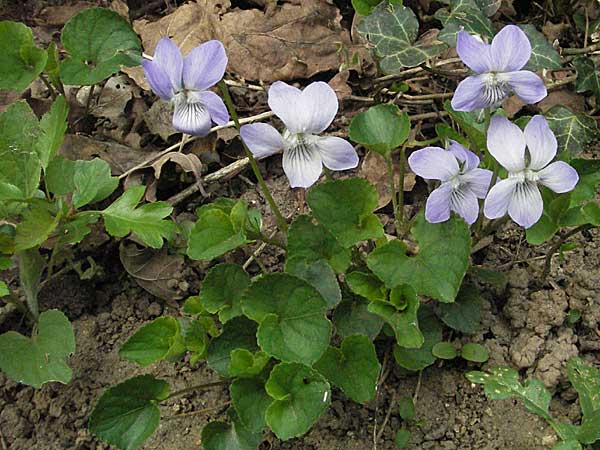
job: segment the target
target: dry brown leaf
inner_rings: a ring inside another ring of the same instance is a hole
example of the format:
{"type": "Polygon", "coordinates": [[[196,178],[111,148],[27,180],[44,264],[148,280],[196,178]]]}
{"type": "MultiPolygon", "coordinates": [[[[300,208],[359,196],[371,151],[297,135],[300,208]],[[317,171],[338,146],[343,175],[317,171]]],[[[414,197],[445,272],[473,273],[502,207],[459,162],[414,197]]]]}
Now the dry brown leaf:
{"type": "MultiPolygon", "coordinates": [[[[133,90],[139,90],[138,86],[133,86],[128,77],[122,74],[109,78],[99,92],[99,97],[95,98],[91,104],[90,113],[97,117],[109,118],[113,122],[124,113],[127,105],[134,95],[133,90]]],[[[90,90],[90,86],[84,86],[77,92],[76,99],[80,106],[85,107],[90,90]]]]}
{"type": "Polygon", "coordinates": [[[143,119],[150,132],[159,135],[166,142],[170,136],[178,133],[172,126],[173,107],[172,103],[160,100],[153,103],[150,109],[143,114],[143,119]]]}
{"type": "Polygon", "coordinates": [[[36,22],[40,25],[45,25],[55,27],[63,26],[72,16],[86,9],[98,6],[96,2],[80,1],[70,5],[48,6],[41,10],[35,19],[36,22]]]}
{"type": "Polygon", "coordinates": [[[172,162],[178,165],[186,172],[192,172],[198,181],[199,179],[200,181],[202,164],[199,158],[194,154],[185,154],[178,152],[170,152],[163,156],[151,165],[154,171],[154,175],[156,179],[160,179],[163,165],[168,162],[172,162]]]}
{"type": "Polygon", "coordinates": [[[559,105],[566,106],[574,112],[584,112],[585,108],[585,98],[581,95],[577,94],[571,90],[566,89],[550,92],[543,100],[538,103],[538,106],[544,113],[554,106],[559,105]]]}
{"type": "MultiPolygon", "coordinates": [[[[364,46],[354,46],[348,32],[340,24],[342,17],[339,10],[331,1],[313,0],[292,3],[287,2],[265,11],[258,9],[231,9],[231,1],[209,0],[199,0],[182,5],[174,12],[155,22],[141,19],[134,22],[134,29],[141,37],[146,53],[152,54],[159,39],[166,35],[172,38],[185,54],[198,45],[210,39],[218,39],[225,45],[229,61],[228,70],[243,78],[269,82],[311,77],[319,73],[338,69],[344,58],[343,53],[338,51],[343,45],[351,54],[360,51],[366,53],[364,46]]],[[[124,69],[141,87],[148,89],[140,68],[124,69]]]]}
{"type": "Polygon", "coordinates": [[[334,90],[339,101],[342,101],[351,95],[352,95],[352,89],[348,83],[349,74],[350,74],[349,70],[343,70],[335,75],[328,83],[333,90],[334,90]]]}

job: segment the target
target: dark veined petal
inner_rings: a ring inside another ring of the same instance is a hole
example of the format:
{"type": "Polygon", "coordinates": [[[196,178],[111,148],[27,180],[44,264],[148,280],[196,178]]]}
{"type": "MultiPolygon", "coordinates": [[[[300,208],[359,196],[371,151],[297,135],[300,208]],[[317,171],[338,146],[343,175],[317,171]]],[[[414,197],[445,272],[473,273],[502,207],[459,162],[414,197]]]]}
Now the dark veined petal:
{"type": "Polygon", "coordinates": [[[451,101],[452,108],[457,111],[463,111],[468,112],[473,111],[491,106],[489,101],[486,97],[486,79],[487,75],[479,75],[475,76],[469,76],[460,82],[451,101]]]}
{"type": "Polygon", "coordinates": [[[516,183],[513,194],[508,209],[509,216],[518,224],[525,228],[529,228],[541,219],[543,211],[543,200],[538,187],[534,182],[528,181],[516,183]]]}
{"type": "Polygon", "coordinates": [[[206,106],[199,101],[195,102],[189,102],[182,93],[174,98],[173,127],[180,132],[201,137],[208,135],[211,127],[211,120],[209,112],[206,106]]]}
{"type": "Polygon", "coordinates": [[[322,172],[322,160],[319,152],[315,145],[306,145],[302,144],[285,150],[283,156],[283,168],[290,183],[290,187],[300,187],[307,188],[314,184],[319,178],[322,172]]]}
{"type": "Polygon", "coordinates": [[[470,225],[476,222],[479,214],[479,203],[477,197],[467,185],[465,186],[460,186],[452,191],[452,194],[450,200],[450,204],[451,210],[457,213],[461,217],[470,225]]]}
{"type": "Polygon", "coordinates": [[[489,188],[493,173],[489,170],[479,168],[475,168],[461,175],[461,181],[468,184],[469,189],[473,192],[475,196],[481,199],[485,198],[487,194],[489,188]]]}

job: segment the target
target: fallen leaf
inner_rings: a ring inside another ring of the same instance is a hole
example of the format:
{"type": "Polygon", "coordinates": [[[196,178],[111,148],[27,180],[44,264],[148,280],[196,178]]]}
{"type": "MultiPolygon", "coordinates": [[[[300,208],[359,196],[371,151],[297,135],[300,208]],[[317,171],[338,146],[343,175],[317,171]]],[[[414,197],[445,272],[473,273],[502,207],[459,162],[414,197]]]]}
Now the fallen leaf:
{"type": "Polygon", "coordinates": [[[172,126],[173,105],[169,102],[161,100],[157,100],[152,105],[150,109],[143,114],[143,120],[151,133],[158,135],[166,142],[170,136],[178,133],[172,126]]]}
{"type": "MultiPolygon", "coordinates": [[[[136,86],[132,86],[131,82],[127,76],[120,74],[109,78],[99,92],[99,97],[96,97],[91,104],[90,113],[97,117],[107,118],[113,122],[124,113],[127,105],[134,95],[133,90],[139,88],[136,86]]],[[[90,86],[84,86],[77,92],[76,99],[80,106],[85,107],[90,90],[90,86]]]]}
{"type": "Polygon", "coordinates": [[[70,5],[48,6],[42,9],[35,20],[39,25],[43,25],[55,27],[63,26],[72,16],[86,9],[98,6],[96,2],[81,1],[70,5]]]}
{"type": "Polygon", "coordinates": [[[349,70],[343,70],[335,75],[328,83],[333,90],[334,90],[339,101],[343,101],[352,94],[352,89],[348,83],[349,74],[350,74],[349,70]]]}
{"type": "Polygon", "coordinates": [[[577,94],[569,89],[564,89],[556,91],[550,92],[547,97],[538,103],[538,106],[544,114],[546,112],[554,106],[559,105],[564,106],[576,113],[583,112],[585,111],[585,98],[581,95],[577,94]]]}

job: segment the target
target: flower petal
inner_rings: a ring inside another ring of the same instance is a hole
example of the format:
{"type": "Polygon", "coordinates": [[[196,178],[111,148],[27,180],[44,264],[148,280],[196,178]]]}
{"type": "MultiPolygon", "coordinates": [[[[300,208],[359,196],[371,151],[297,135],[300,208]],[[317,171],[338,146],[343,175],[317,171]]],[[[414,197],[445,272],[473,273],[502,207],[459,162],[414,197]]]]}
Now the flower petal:
{"type": "Polygon", "coordinates": [[[299,110],[300,98],[302,91],[281,81],[277,81],[270,86],[268,93],[268,104],[271,109],[283,122],[289,131],[294,134],[301,132],[303,115],[299,110]]]}
{"type": "Polygon", "coordinates": [[[184,85],[187,89],[200,90],[204,90],[214,85],[222,79],[228,62],[228,59],[223,44],[217,40],[210,40],[196,47],[186,55],[183,66],[183,79],[184,85]]]}
{"type": "Polygon", "coordinates": [[[201,103],[207,108],[211,118],[213,122],[219,125],[223,125],[229,122],[229,115],[226,107],[222,99],[215,93],[211,91],[202,91],[195,94],[200,99],[201,103]]]}
{"type": "Polygon", "coordinates": [[[183,57],[177,45],[167,37],[164,37],[160,39],[155,48],[153,62],[163,69],[169,78],[174,90],[177,91],[182,88],[182,83],[183,57]]]}
{"type": "Polygon", "coordinates": [[[145,77],[154,93],[164,100],[169,100],[176,94],[172,83],[167,73],[155,61],[142,60],[142,66],[144,71],[145,77]]]}
{"type": "Polygon", "coordinates": [[[457,41],[456,50],[463,63],[469,67],[470,69],[479,74],[489,72],[492,66],[491,62],[490,45],[483,42],[465,31],[460,31],[457,36],[457,41]]]}
{"type": "Polygon", "coordinates": [[[465,186],[453,190],[450,201],[451,210],[455,212],[465,220],[470,225],[476,222],[479,214],[479,203],[476,196],[469,188],[465,186]]]}
{"type": "Polygon", "coordinates": [[[547,96],[547,90],[542,79],[532,71],[522,71],[511,72],[504,74],[512,90],[525,104],[533,104],[538,102],[547,96]]]}
{"type": "Polygon", "coordinates": [[[539,180],[540,183],[557,193],[564,193],[573,190],[579,180],[579,176],[576,170],[571,166],[565,162],[561,161],[556,161],[538,172],[539,180]]]}
{"type": "Polygon", "coordinates": [[[457,111],[472,111],[490,106],[484,94],[485,92],[485,80],[486,75],[479,75],[475,76],[469,76],[460,82],[451,101],[452,108],[457,111]]]}
{"type": "Polygon", "coordinates": [[[292,188],[297,187],[302,187],[307,188],[314,184],[319,178],[322,172],[322,160],[319,152],[315,145],[305,145],[285,150],[283,156],[283,168],[292,188]]]}
{"type": "Polygon", "coordinates": [[[240,130],[240,135],[245,143],[256,158],[263,158],[276,153],[284,148],[284,142],[282,136],[275,128],[268,124],[262,123],[256,123],[242,126],[240,130]]]}
{"type": "Polygon", "coordinates": [[[426,202],[425,215],[426,220],[431,223],[438,223],[446,221],[450,218],[450,207],[451,197],[453,189],[450,183],[442,183],[439,187],[432,191],[426,202]]]}
{"type": "Polygon", "coordinates": [[[517,71],[527,64],[531,56],[531,44],[525,33],[518,27],[514,25],[507,25],[493,38],[490,51],[492,62],[492,70],[498,72],[510,72],[517,71]]]}
{"type": "Polygon", "coordinates": [[[448,148],[448,152],[449,151],[455,156],[457,160],[461,162],[464,166],[463,170],[464,172],[469,171],[478,167],[480,163],[480,159],[476,154],[472,152],[456,141],[450,140],[451,145],[448,148]]]}
{"type": "Polygon", "coordinates": [[[445,181],[457,175],[460,170],[458,163],[454,155],[450,152],[438,147],[427,147],[413,152],[408,159],[408,164],[413,172],[425,179],[432,179],[445,181]]]}
{"type": "Polygon", "coordinates": [[[339,104],[334,90],[326,82],[318,81],[310,84],[303,90],[300,99],[300,103],[296,106],[302,115],[302,128],[299,132],[314,134],[319,134],[329,127],[337,113],[339,104]]]}
{"type": "Polygon", "coordinates": [[[557,141],[544,116],[540,115],[536,115],[529,121],[524,130],[527,146],[529,150],[530,160],[528,167],[533,170],[539,170],[547,166],[556,155],[557,149],[557,141]]]}
{"type": "Polygon", "coordinates": [[[517,172],[525,168],[525,149],[526,143],[524,134],[518,126],[510,122],[507,118],[497,115],[492,118],[488,131],[487,140],[487,146],[490,153],[500,164],[510,172],[517,172]]]}
{"type": "Polygon", "coordinates": [[[496,219],[504,216],[507,212],[512,198],[516,190],[516,186],[518,182],[516,178],[509,178],[500,181],[491,188],[484,202],[484,215],[489,219],[496,219]]]}
{"type": "Polygon", "coordinates": [[[316,145],[320,153],[323,164],[328,168],[332,170],[347,170],[357,167],[359,160],[359,158],[353,146],[347,140],[337,137],[327,136],[325,137],[318,137],[315,142],[316,145]]]}
{"type": "Polygon", "coordinates": [[[478,198],[482,199],[486,197],[489,188],[493,173],[489,170],[477,168],[475,168],[461,175],[461,181],[467,183],[469,188],[474,194],[478,198]]]}
{"type": "Polygon", "coordinates": [[[509,216],[518,224],[525,228],[529,228],[537,222],[541,218],[543,211],[543,200],[539,189],[535,183],[531,182],[521,182],[516,184],[516,188],[510,202],[508,210],[509,216]]]}
{"type": "Polygon", "coordinates": [[[199,101],[193,102],[189,102],[181,92],[174,99],[173,127],[180,132],[191,135],[203,137],[209,133],[211,126],[211,120],[209,110],[199,101]]]}

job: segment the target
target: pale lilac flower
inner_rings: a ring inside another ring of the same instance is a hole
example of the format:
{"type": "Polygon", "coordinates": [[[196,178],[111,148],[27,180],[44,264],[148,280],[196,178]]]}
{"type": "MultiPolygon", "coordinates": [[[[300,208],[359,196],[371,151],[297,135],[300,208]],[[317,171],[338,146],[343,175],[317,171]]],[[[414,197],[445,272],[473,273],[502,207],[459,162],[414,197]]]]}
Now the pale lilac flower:
{"type": "Polygon", "coordinates": [[[504,117],[496,116],[492,118],[487,137],[487,146],[490,153],[508,172],[508,177],[492,187],[485,201],[484,213],[487,218],[494,219],[504,216],[507,212],[516,223],[526,228],[532,227],[543,214],[543,200],[537,184],[542,184],[557,193],[563,193],[573,190],[579,178],[575,169],[563,161],[557,161],[550,164],[557,152],[557,141],[544,116],[536,115],[529,121],[524,131],[504,117]],[[526,145],[528,150],[526,155],[526,145]]]}
{"type": "Polygon", "coordinates": [[[464,64],[468,66],[476,74],[461,81],[451,102],[453,108],[457,111],[472,111],[498,105],[513,91],[526,105],[536,103],[546,97],[547,91],[543,81],[538,75],[531,71],[521,70],[527,63],[531,56],[531,45],[525,33],[515,25],[507,25],[494,37],[491,44],[486,44],[464,31],[459,32],[457,38],[457,51],[464,64]]]}
{"type": "Polygon", "coordinates": [[[281,81],[277,81],[268,90],[268,103],[271,109],[282,121],[287,128],[281,134],[271,125],[260,123],[241,126],[240,133],[242,138],[255,157],[262,158],[283,150],[283,168],[289,180],[291,187],[310,187],[320,178],[323,165],[332,170],[347,170],[358,166],[359,159],[354,147],[347,141],[339,137],[319,136],[332,122],[338,110],[338,102],[335,92],[326,82],[313,82],[302,91],[281,81]]]}
{"type": "Polygon", "coordinates": [[[480,161],[477,155],[467,149],[457,142],[452,141],[448,151],[438,147],[429,147],[413,152],[408,159],[409,165],[413,172],[425,179],[441,180],[442,184],[431,193],[426,204],[425,216],[427,221],[431,223],[443,222],[449,219],[452,210],[458,214],[470,225],[476,221],[479,213],[479,199],[485,198],[492,176],[492,172],[485,169],[478,168],[480,161]]]}
{"type": "Polygon", "coordinates": [[[230,119],[227,109],[220,97],[212,91],[206,90],[222,80],[228,61],[223,44],[216,40],[208,41],[193,49],[183,58],[179,48],[167,37],[163,37],[157,44],[152,62],[144,59],[142,65],[147,79],[153,91],[162,99],[173,102],[174,106],[173,127],[183,133],[199,136],[207,136],[211,127],[211,120],[220,125],[227,123],[230,119]]]}

